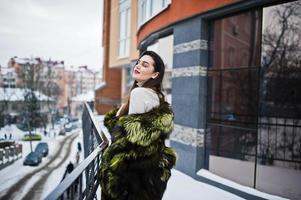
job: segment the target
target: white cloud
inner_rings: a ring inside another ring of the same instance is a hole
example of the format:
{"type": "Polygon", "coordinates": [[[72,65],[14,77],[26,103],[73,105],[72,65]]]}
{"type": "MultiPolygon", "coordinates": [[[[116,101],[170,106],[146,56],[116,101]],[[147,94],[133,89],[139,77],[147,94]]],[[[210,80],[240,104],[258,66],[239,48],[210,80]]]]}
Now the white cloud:
{"type": "Polygon", "coordinates": [[[48,59],[49,58],[60,60],[65,60],[66,65],[75,66],[86,65],[91,68],[100,70],[102,66],[102,51],[101,47],[102,27],[102,1],[98,0],[91,0],[87,1],[77,0],[46,0],[42,1],[38,0],[26,0],[22,1],[0,0],[0,65],[5,66],[10,58],[14,56],[23,57],[37,56],[48,59]]]}

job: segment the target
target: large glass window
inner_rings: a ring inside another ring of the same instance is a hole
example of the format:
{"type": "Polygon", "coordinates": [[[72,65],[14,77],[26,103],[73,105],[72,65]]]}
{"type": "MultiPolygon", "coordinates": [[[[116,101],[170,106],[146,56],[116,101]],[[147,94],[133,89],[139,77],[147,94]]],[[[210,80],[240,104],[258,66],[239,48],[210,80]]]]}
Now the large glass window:
{"type": "Polygon", "coordinates": [[[124,57],[129,56],[130,44],[130,31],[131,23],[130,25],[131,19],[131,6],[130,8],[131,3],[130,0],[123,0],[121,1],[120,2],[119,8],[120,8],[119,12],[120,16],[119,35],[119,51],[118,53],[119,57],[124,57]]]}
{"type": "Polygon", "coordinates": [[[260,101],[259,136],[259,155],[263,164],[301,169],[301,61],[301,2],[297,1],[280,5],[269,7],[263,9],[262,46],[262,57],[260,101]]]}
{"type": "Polygon", "coordinates": [[[208,102],[210,106],[208,126],[211,130],[210,151],[211,155],[221,156],[246,160],[255,160],[255,155],[259,164],[301,169],[301,50],[301,1],[287,3],[250,11],[233,16],[215,20],[211,23],[210,42],[210,58],[208,78],[209,96],[208,102]]]}
{"type": "Polygon", "coordinates": [[[208,82],[211,92],[210,98],[211,108],[209,123],[211,130],[211,154],[241,159],[251,159],[255,154],[256,149],[257,127],[257,117],[258,97],[257,93],[258,85],[258,74],[260,63],[260,33],[260,12],[255,10],[241,14],[217,20],[212,23],[211,34],[211,59],[208,82]]]}

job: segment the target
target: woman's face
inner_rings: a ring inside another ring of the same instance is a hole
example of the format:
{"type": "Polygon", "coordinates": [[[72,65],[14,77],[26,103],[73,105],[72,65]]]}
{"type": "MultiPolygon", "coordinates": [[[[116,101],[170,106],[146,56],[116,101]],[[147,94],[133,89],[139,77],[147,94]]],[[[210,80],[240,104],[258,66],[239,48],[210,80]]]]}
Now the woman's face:
{"type": "Polygon", "coordinates": [[[155,72],[154,65],[154,61],[151,56],[147,55],[144,55],[138,60],[136,65],[135,66],[132,74],[133,78],[134,79],[138,82],[144,82],[151,78],[156,78],[159,74],[159,72],[155,72]]]}

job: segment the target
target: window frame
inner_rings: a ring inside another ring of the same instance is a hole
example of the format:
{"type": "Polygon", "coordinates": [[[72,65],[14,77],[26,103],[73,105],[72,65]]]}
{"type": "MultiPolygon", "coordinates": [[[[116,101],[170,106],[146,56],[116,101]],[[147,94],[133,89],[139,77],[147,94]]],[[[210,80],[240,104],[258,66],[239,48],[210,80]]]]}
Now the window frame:
{"type": "Polygon", "coordinates": [[[118,59],[119,59],[128,57],[130,54],[130,48],[131,44],[130,40],[131,32],[131,0],[120,0],[119,7],[119,29],[118,48],[118,53],[117,51],[118,59]],[[121,17],[123,16],[124,13],[125,15],[125,17],[121,17]]]}

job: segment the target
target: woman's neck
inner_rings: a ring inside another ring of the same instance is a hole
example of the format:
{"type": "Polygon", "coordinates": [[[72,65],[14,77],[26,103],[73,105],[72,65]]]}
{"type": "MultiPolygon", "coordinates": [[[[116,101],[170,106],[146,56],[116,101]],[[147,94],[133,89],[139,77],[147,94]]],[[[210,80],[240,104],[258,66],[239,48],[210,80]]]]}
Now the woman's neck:
{"type": "Polygon", "coordinates": [[[137,86],[139,87],[142,87],[143,85],[146,81],[139,81],[141,82],[137,82],[137,86]]]}

